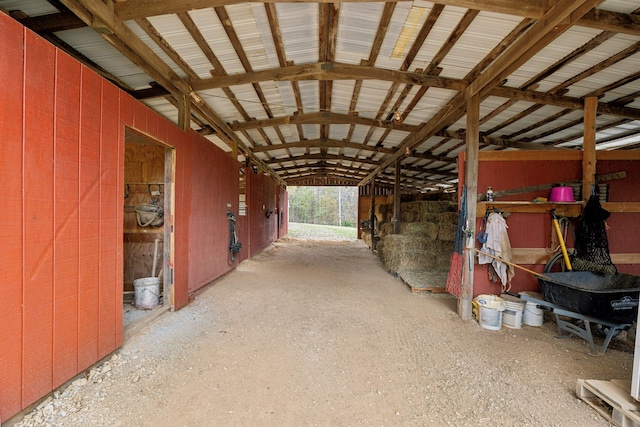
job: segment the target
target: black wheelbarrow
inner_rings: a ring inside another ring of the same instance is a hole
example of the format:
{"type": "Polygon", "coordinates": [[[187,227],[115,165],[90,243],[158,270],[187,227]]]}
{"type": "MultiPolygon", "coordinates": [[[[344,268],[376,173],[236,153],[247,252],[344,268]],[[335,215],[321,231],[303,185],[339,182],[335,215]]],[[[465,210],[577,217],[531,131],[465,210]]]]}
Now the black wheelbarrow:
{"type": "Polygon", "coordinates": [[[545,300],[572,311],[614,323],[633,323],[637,320],[640,291],[640,277],[622,273],[617,273],[613,275],[602,275],[586,271],[573,271],[569,272],[550,272],[538,277],[541,292],[545,300]]]}

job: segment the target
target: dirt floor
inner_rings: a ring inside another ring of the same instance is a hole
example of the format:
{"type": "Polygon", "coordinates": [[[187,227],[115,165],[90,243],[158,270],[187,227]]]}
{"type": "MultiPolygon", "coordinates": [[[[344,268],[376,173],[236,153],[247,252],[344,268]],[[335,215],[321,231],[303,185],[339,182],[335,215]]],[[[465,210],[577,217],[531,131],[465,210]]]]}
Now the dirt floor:
{"type": "Polygon", "coordinates": [[[576,379],[631,379],[633,353],[619,341],[601,357],[590,356],[588,344],[578,338],[558,340],[550,320],[540,327],[491,331],[480,327],[476,322],[459,320],[454,299],[446,295],[416,295],[382,269],[379,259],[359,241],[320,242],[283,239],[200,293],[192,304],[176,313],[166,313],[127,341],[124,347],[89,373],[43,402],[17,425],[108,426],[284,426],[312,425],[329,426],[373,425],[412,426],[608,426],[607,421],[575,396],[576,379]]]}

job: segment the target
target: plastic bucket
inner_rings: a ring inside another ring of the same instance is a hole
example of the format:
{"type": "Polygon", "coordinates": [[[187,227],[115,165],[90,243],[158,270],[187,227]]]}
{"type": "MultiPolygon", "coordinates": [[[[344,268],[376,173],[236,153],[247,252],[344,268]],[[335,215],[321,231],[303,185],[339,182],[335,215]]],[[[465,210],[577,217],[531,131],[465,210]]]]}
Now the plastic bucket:
{"type": "Polygon", "coordinates": [[[502,322],[504,326],[511,328],[520,329],[522,326],[523,315],[525,308],[525,301],[519,299],[515,297],[508,295],[500,295],[504,299],[505,305],[505,309],[502,315],[502,322]]]}
{"type": "Polygon", "coordinates": [[[573,188],[568,186],[564,186],[560,187],[555,187],[551,189],[549,200],[551,202],[574,202],[573,188]]]}
{"type": "Polygon", "coordinates": [[[476,300],[479,310],[479,323],[482,328],[490,330],[500,330],[502,325],[502,315],[505,308],[503,299],[494,295],[479,295],[476,300]]]}
{"type": "Polygon", "coordinates": [[[136,307],[142,309],[152,309],[158,306],[160,293],[160,279],[155,277],[147,277],[147,278],[134,279],[134,302],[136,307]]]}
{"type": "Polygon", "coordinates": [[[534,326],[539,327],[537,326],[542,326],[544,318],[543,314],[543,310],[537,307],[537,304],[529,301],[527,301],[524,310],[523,321],[525,325],[534,326]]]}

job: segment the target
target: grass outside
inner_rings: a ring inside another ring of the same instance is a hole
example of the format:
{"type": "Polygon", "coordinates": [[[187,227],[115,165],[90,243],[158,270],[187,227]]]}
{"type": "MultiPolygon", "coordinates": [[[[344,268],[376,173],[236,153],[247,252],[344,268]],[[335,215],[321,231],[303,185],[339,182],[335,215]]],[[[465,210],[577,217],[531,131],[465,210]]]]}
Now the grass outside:
{"type": "Polygon", "coordinates": [[[287,237],[298,239],[321,240],[355,240],[357,235],[357,229],[354,227],[346,227],[323,225],[299,223],[289,222],[288,229],[288,233],[287,237]]]}

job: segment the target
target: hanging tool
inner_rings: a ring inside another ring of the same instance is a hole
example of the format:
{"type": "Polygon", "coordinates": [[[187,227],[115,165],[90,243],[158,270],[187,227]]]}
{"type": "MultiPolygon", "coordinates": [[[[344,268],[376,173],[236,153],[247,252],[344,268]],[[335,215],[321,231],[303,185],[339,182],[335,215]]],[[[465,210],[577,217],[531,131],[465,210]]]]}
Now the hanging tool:
{"type": "Polygon", "coordinates": [[[568,271],[572,271],[572,267],[561,230],[558,222],[559,218],[556,214],[556,210],[554,208],[551,212],[553,225],[556,232],[565,262],[567,272],[568,271]]]}

